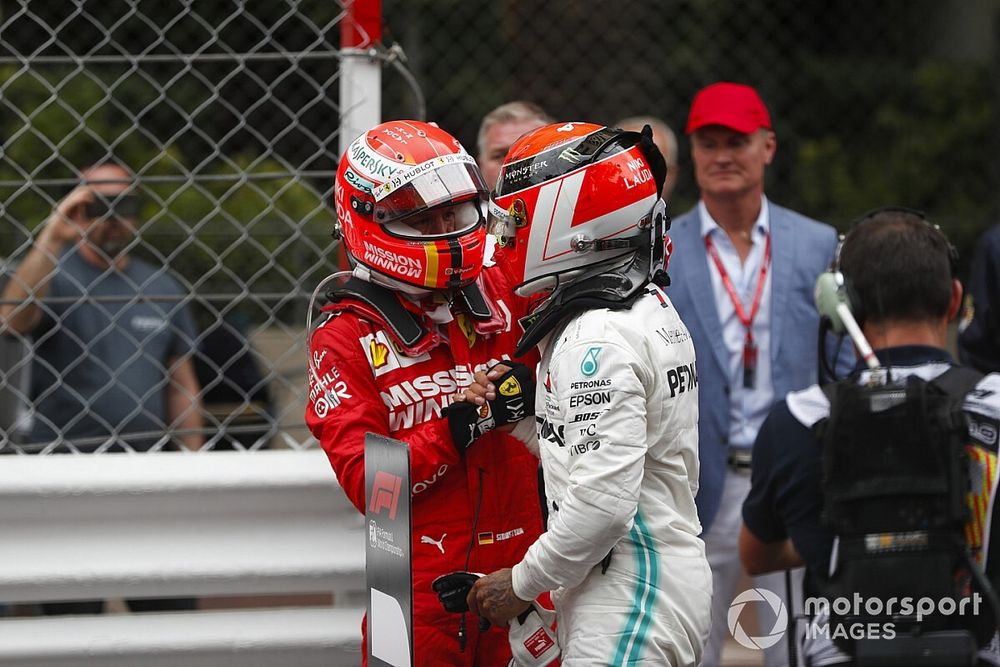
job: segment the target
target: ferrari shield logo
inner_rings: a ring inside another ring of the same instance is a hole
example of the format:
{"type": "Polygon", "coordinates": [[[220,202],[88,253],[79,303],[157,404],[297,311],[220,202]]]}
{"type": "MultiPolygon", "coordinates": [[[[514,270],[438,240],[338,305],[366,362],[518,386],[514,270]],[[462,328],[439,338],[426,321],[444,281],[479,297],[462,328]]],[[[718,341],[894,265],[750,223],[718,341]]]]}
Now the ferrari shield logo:
{"type": "Polygon", "coordinates": [[[471,323],[465,314],[463,313],[458,315],[457,320],[456,320],[459,327],[466,339],[470,348],[474,345],[477,335],[471,323]]]}

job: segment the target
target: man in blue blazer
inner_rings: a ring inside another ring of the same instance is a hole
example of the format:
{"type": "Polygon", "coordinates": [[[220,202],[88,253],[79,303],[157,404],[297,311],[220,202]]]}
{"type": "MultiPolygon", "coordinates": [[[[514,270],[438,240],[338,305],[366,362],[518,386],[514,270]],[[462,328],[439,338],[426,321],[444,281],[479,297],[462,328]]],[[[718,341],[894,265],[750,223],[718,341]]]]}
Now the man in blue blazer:
{"type": "MultiPolygon", "coordinates": [[[[697,358],[699,401],[700,486],[697,502],[713,578],[713,627],[702,666],[716,666],[728,631],[727,615],[741,570],[737,546],[741,506],[749,488],[753,440],[771,405],[790,391],[805,388],[816,381],[818,316],[811,296],[817,276],[829,266],[836,250],[837,234],[833,228],[771,203],[764,195],[764,174],[776,151],[776,139],[766,107],[753,87],[719,82],[700,91],[693,101],[686,131],[691,138],[692,156],[701,197],[696,207],[674,220],[670,234],[674,246],[669,269],[673,282],[668,294],[693,337],[697,358]]],[[[780,642],[765,653],[767,666],[787,663],[786,643],[780,642]]],[[[755,583],[785,597],[781,575],[755,583]]],[[[760,625],[770,629],[771,623],[763,616],[760,625]]]]}

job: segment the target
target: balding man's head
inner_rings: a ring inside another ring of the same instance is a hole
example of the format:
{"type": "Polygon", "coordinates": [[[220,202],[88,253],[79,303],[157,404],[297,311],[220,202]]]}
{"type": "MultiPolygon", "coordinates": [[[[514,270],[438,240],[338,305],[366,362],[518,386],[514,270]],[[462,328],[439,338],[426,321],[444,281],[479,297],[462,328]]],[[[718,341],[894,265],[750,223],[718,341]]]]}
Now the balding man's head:
{"type": "Polygon", "coordinates": [[[131,188],[133,181],[133,175],[125,168],[117,163],[109,161],[87,167],[81,171],[81,179],[82,183],[89,185],[91,189],[102,194],[117,194],[131,188]]]}
{"type": "Polygon", "coordinates": [[[555,122],[539,105],[525,101],[514,101],[502,105],[494,109],[483,118],[479,130],[477,141],[478,154],[477,160],[486,183],[491,189],[495,187],[502,162],[510,146],[522,135],[536,128],[555,122]]]}

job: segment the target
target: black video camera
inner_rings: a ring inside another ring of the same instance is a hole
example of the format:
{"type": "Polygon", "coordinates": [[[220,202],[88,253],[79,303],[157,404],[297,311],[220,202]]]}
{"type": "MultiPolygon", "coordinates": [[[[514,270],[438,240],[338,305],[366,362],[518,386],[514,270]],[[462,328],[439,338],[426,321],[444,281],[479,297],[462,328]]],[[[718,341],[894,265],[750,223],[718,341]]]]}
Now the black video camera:
{"type": "Polygon", "coordinates": [[[85,207],[86,217],[91,220],[109,218],[129,219],[134,220],[138,218],[140,203],[138,195],[128,192],[115,195],[106,195],[93,191],[93,200],[87,203],[85,207]]]}

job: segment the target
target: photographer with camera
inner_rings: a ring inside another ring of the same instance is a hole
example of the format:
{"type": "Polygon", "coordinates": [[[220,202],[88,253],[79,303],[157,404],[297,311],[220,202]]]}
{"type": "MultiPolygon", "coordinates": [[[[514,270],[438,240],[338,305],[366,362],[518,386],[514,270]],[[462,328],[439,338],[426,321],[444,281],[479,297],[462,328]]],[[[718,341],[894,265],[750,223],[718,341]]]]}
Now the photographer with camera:
{"type": "Polygon", "coordinates": [[[196,335],[184,290],[164,267],[156,267],[128,254],[135,243],[140,204],[133,175],[118,163],[104,162],[83,170],[80,184],[58,203],[4,289],[0,309],[0,334],[32,337],[33,355],[30,386],[31,424],[26,440],[34,451],[77,452],[134,451],[163,446],[165,434],[185,448],[198,449],[203,441],[199,388],[192,361],[196,335]]]}

